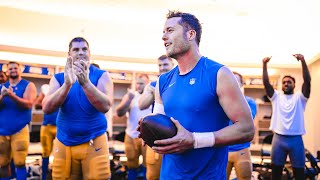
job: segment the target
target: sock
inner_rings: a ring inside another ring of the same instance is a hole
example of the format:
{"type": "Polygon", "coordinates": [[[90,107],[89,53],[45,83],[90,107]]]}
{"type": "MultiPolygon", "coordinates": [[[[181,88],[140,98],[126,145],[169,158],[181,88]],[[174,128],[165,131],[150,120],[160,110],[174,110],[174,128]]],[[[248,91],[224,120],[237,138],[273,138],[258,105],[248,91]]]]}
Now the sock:
{"type": "Polygon", "coordinates": [[[8,178],[12,179],[16,178],[16,173],[15,168],[16,170],[14,163],[14,162],[12,159],[10,163],[11,172],[11,176],[8,178]]]}
{"type": "Polygon", "coordinates": [[[137,169],[128,169],[128,180],[136,180],[137,175],[138,173],[137,169]]]}
{"type": "Polygon", "coordinates": [[[16,167],[16,174],[17,180],[26,180],[27,178],[27,173],[25,165],[24,167],[16,167]]]}
{"type": "Polygon", "coordinates": [[[42,160],[42,180],[46,180],[46,178],[48,171],[49,158],[47,157],[48,158],[43,157],[42,160]]]}

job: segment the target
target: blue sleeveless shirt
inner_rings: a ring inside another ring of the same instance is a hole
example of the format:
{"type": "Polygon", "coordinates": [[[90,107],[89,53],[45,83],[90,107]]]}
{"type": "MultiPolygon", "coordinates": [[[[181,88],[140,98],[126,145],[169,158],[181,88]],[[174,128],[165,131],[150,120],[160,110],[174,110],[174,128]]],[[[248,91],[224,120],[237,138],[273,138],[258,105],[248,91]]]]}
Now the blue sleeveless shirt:
{"type": "MultiPolygon", "coordinates": [[[[18,106],[16,102],[13,101],[10,97],[6,96],[4,96],[1,107],[0,108],[0,135],[4,136],[8,136],[14,134],[18,132],[23,128],[31,121],[32,115],[32,109],[24,109],[18,106]]],[[[24,95],[25,90],[29,83],[30,82],[24,79],[21,79],[21,80],[17,85],[12,87],[14,93],[21,98],[23,98],[23,93],[24,95]]],[[[2,84],[2,86],[9,88],[10,84],[8,80],[6,83],[2,84]]]]}
{"type": "MultiPolygon", "coordinates": [[[[106,132],[107,126],[107,121],[104,113],[99,111],[90,103],[83,90],[80,84],[76,81],[72,86],[64,102],[60,108],[59,113],[57,117],[57,139],[67,146],[73,146],[81,144],[88,142],[96,137],[101,135],[106,132]]],[[[105,71],[97,68],[91,65],[89,69],[90,69],[89,78],[93,85],[97,86],[99,79],[105,71]]],[[[64,73],[58,73],[55,76],[61,87],[64,82],[64,73]]]]}
{"type": "Polygon", "coordinates": [[[50,114],[45,114],[44,112],[44,116],[42,125],[46,126],[46,125],[50,124],[48,125],[54,125],[54,126],[56,125],[56,121],[59,110],[58,108],[56,111],[50,114]]]}
{"type": "MultiPolygon", "coordinates": [[[[229,120],[223,109],[219,103],[218,97],[216,93],[217,77],[218,71],[223,65],[204,57],[202,57],[192,71],[184,75],[179,75],[179,70],[177,66],[172,70],[160,76],[159,83],[159,91],[163,102],[165,114],[179,121],[184,128],[191,132],[210,132],[217,131],[229,125],[229,120]]],[[[160,178],[164,180],[171,179],[179,179],[183,180],[192,179],[206,180],[211,179],[226,179],[226,168],[228,156],[228,146],[222,147],[213,147],[193,149],[177,154],[165,154],[163,158],[160,178]]]]}
{"type": "MultiPolygon", "coordinates": [[[[245,96],[245,98],[250,108],[252,117],[254,119],[256,115],[257,109],[255,101],[251,97],[245,96]]],[[[229,152],[233,152],[237,151],[247,148],[251,147],[250,146],[251,142],[245,142],[247,143],[237,144],[236,144],[229,146],[229,152]]],[[[231,120],[229,123],[229,125],[232,125],[233,124],[231,120]]]]}

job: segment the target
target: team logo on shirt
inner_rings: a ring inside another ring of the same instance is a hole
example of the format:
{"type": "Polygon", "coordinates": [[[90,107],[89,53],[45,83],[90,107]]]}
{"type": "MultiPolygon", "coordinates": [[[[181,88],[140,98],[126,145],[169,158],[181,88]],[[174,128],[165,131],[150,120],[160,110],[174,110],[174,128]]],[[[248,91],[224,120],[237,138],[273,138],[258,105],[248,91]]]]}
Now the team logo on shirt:
{"type": "Polygon", "coordinates": [[[190,85],[194,85],[196,81],[196,78],[191,78],[189,82],[190,85]]]}

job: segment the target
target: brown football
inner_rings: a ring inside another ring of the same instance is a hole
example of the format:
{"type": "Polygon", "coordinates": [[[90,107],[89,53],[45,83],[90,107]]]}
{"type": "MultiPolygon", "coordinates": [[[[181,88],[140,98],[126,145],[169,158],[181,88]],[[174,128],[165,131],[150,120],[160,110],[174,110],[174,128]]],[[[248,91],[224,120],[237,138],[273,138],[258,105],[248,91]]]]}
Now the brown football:
{"type": "Polygon", "coordinates": [[[140,137],[144,140],[147,145],[151,147],[154,146],[154,141],[157,140],[165,139],[170,138],[176,135],[177,133],[177,128],[168,116],[161,114],[150,114],[152,115],[145,116],[142,120],[141,124],[140,125],[140,137]]]}

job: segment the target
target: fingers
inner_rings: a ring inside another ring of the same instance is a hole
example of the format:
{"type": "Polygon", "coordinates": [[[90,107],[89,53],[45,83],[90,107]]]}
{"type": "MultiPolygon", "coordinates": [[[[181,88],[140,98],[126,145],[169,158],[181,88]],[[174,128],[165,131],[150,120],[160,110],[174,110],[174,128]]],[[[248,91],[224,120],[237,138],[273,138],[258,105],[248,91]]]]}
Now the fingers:
{"type": "Polygon", "coordinates": [[[177,153],[181,151],[181,149],[180,149],[178,144],[169,144],[171,145],[163,146],[153,146],[152,149],[156,152],[160,154],[166,154],[177,153]]]}

